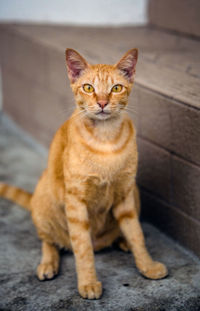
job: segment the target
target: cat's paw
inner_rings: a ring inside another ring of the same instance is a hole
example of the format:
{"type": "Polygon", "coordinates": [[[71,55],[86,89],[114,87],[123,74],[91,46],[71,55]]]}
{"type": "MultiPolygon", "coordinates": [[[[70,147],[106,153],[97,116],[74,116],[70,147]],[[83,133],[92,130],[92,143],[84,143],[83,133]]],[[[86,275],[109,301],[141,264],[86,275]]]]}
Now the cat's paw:
{"type": "Polygon", "coordinates": [[[102,293],[102,286],[101,282],[97,281],[92,282],[87,284],[82,284],[78,286],[79,293],[83,298],[88,299],[99,299],[101,297],[102,293]]]}
{"type": "Polygon", "coordinates": [[[40,281],[49,280],[55,277],[58,273],[58,264],[53,262],[48,262],[50,263],[42,263],[38,265],[37,270],[37,276],[40,281]]]}
{"type": "Polygon", "coordinates": [[[140,272],[146,277],[150,279],[161,279],[167,276],[168,275],[168,271],[165,265],[159,262],[155,261],[154,261],[150,264],[148,264],[148,266],[142,269],[140,269],[140,272]]]}
{"type": "Polygon", "coordinates": [[[119,248],[123,251],[126,252],[130,252],[130,248],[126,240],[120,240],[118,243],[119,248]]]}

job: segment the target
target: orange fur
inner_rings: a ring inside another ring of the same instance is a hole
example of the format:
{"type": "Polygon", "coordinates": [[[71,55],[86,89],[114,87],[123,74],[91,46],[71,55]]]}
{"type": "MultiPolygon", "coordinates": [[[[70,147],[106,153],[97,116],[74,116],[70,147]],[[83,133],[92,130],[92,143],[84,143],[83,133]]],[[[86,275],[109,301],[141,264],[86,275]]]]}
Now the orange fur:
{"type": "MultiPolygon", "coordinates": [[[[137,58],[137,50],[133,49],[127,52],[123,58],[115,65],[90,65],[75,51],[67,48],[66,53],[67,68],[72,89],[74,93],[77,107],[70,119],[63,124],[57,132],[50,147],[48,165],[39,181],[31,200],[31,208],[32,218],[42,242],[42,260],[36,271],[40,280],[53,278],[58,272],[59,264],[59,257],[58,248],[64,247],[73,250],[75,257],[79,292],[82,297],[91,299],[100,298],[102,291],[101,283],[97,279],[95,268],[93,250],[99,250],[110,245],[124,235],[125,242],[120,242],[121,247],[125,249],[129,248],[133,253],[136,264],[141,273],[149,278],[156,279],[164,277],[167,273],[166,267],[162,264],[152,260],[145,246],[144,238],[139,221],[139,194],[135,181],[138,158],[136,140],[136,133],[132,122],[126,112],[128,97],[132,88],[137,58]],[[93,91],[87,93],[83,87],[87,83],[93,91]],[[114,85],[120,85],[120,92],[111,91],[114,85]]],[[[22,203],[12,192],[5,194],[1,185],[0,194],[17,202],[22,203]]]]}
{"type": "Polygon", "coordinates": [[[29,193],[17,187],[12,186],[1,183],[0,184],[0,195],[5,198],[9,200],[14,201],[26,209],[30,211],[31,210],[30,201],[31,203],[32,194],[29,193]]]}

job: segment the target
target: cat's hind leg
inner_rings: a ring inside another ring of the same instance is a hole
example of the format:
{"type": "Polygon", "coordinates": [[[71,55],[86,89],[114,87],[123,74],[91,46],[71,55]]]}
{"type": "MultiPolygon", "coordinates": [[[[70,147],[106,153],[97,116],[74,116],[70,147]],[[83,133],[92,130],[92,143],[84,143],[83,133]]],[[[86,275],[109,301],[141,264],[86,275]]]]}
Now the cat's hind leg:
{"type": "Polygon", "coordinates": [[[58,248],[66,247],[67,248],[69,244],[69,238],[67,228],[67,223],[65,219],[65,213],[64,208],[59,202],[55,195],[53,195],[53,191],[50,190],[48,184],[48,180],[46,180],[46,174],[44,173],[37,186],[31,201],[31,205],[32,219],[35,226],[37,230],[38,235],[42,242],[42,256],[41,261],[37,269],[37,275],[40,280],[52,279],[57,273],[58,275],[60,257],[58,248]]]}
{"type": "Polygon", "coordinates": [[[127,241],[124,237],[120,237],[116,242],[117,246],[123,251],[126,252],[130,252],[131,250],[131,248],[127,241]]]}
{"type": "Polygon", "coordinates": [[[49,280],[53,278],[58,274],[59,266],[59,259],[60,261],[59,255],[59,251],[56,246],[47,242],[43,241],[42,244],[42,256],[41,261],[37,268],[37,273],[38,279],[42,281],[45,280],[49,280]]]}

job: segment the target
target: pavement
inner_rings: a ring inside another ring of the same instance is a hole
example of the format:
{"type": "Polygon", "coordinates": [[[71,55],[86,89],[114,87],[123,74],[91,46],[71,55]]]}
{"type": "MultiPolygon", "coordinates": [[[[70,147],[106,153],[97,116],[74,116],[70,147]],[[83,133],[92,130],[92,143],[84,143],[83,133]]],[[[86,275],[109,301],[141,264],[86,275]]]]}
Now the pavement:
{"type": "MultiPolygon", "coordinates": [[[[169,276],[162,280],[149,280],[140,275],[135,266],[131,253],[125,253],[115,248],[109,248],[95,254],[97,272],[100,279],[103,283],[103,295],[101,299],[93,301],[83,299],[79,296],[76,286],[76,278],[73,254],[66,252],[62,254],[60,274],[53,280],[41,282],[36,278],[35,272],[41,256],[40,243],[28,212],[20,207],[1,198],[0,206],[0,311],[54,311],[97,310],[113,311],[117,310],[134,311],[200,311],[200,262],[198,258],[148,223],[142,223],[148,248],[154,259],[164,262],[169,270],[169,276]]],[[[0,114],[0,180],[23,187],[32,192],[38,179],[46,163],[47,151],[12,122],[7,116],[0,114]]]]}

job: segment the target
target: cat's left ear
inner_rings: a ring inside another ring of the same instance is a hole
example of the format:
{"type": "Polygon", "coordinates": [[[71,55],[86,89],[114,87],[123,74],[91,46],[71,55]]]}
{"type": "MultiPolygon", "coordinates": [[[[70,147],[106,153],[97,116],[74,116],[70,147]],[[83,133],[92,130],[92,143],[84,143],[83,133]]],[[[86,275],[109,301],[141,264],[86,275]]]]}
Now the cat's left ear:
{"type": "Polygon", "coordinates": [[[68,76],[72,84],[73,83],[81,76],[81,75],[85,69],[89,67],[88,63],[86,61],[79,53],[72,49],[68,49],[70,48],[66,49],[66,61],[68,73],[68,76]]]}
{"type": "Polygon", "coordinates": [[[138,57],[138,51],[136,48],[128,51],[120,60],[115,66],[125,77],[125,79],[126,77],[131,84],[133,81],[135,70],[136,65],[138,57]]]}

